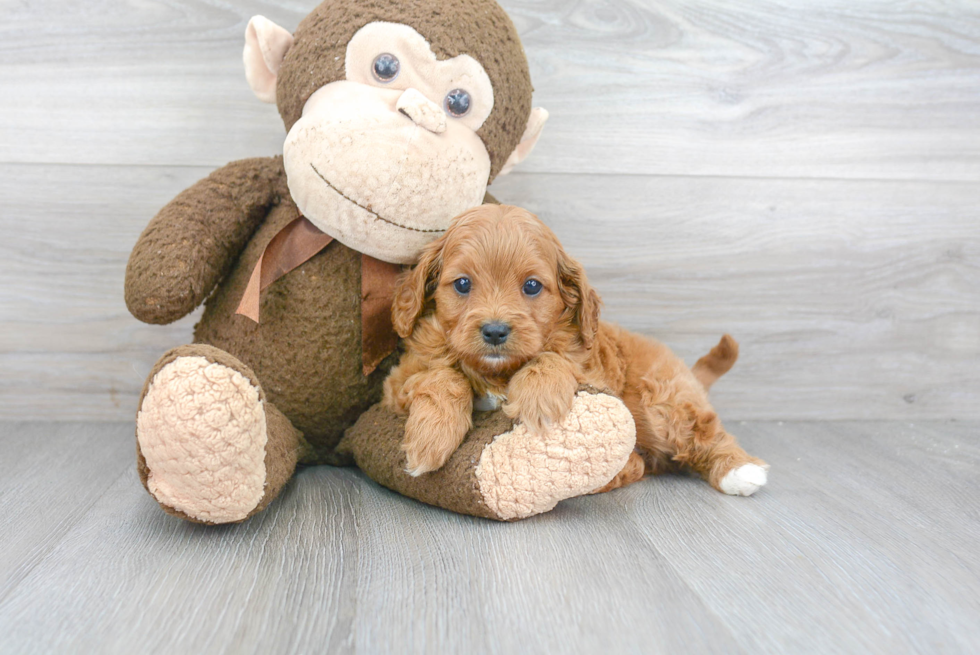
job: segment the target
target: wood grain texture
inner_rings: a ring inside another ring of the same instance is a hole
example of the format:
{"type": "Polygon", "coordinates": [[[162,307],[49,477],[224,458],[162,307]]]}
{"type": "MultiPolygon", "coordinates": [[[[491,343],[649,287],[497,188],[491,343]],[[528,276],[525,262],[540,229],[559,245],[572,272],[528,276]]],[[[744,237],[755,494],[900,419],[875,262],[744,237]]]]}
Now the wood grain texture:
{"type": "MultiPolygon", "coordinates": [[[[731,3],[724,0],[505,1],[528,51],[538,102],[554,116],[526,171],[844,178],[980,179],[980,126],[980,8],[969,0],[930,0],[923,2],[833,1],[731,3]]],[[[11,3],[0,32],[0,162],[221,165],[229,160],[279,151],[283,134],[275,110],[252,99],[241,70],[242,35],[249,16],[262,12],[291,30],[316,2],[282,3],[190,0],[129,3],[116,0],[63,4],[52,1],[11,3]]]]}
{"type": "Polygon", "coordinates": [[[604,317],[665,342],[691,364],[728,332],[742,344],[740,362],[711,391],[722,418],[913,418],[976,417],[980,402],[980,230],[976,184],[808,180],[769,180],[690,177],[523,175],[494,185],[497,196],[532,209],[553,227],[571,254],[581,259],[605,303],[604,317]]]}
{"type": "Polygon", "coordinates": [[[4,526],[0,533],[0,602],[44,558],[123,474],[133,468],[135,453],[134,427],[119,423],[61,424],[32,423],[0,423],[0,512],[4,526]]]}
{"type": "Polygon", "coordinates": [[[141,487],[133,465],[76,526],[0,605],[0,652],[269,653],[350,652],[350,624],[355,614],[354,579],[357,563],[357,527],[352,521],[359,483],[353,470],[322,468],[302,473],[277,501],[275,511],[262,513],[244,525],[210,528],[170,519],[141,487]]]}
{"type": "Polygon", "coordinates": [[[980,178],[980,124],[980,6],[970,0],[911,2],[832,0],[730,2],[726,0],[660,0],[576,1],[555,0],[507,5],[517,19],[531,62],[537,102],[554,113],[545,139],[523,170],[537,172],[714,175],[725,176],[920,179],[975,181],[980,178]]]}
{"type": "Polygon", "coordinates": [[[975,553],[980,531],[980,422],[921,422],[926,418],[980,419],[980,121],[980,6],[969,0],[752,2],[717,0],[503,0],[525,42],[539,103],[553,114],[534,156],[491,191],[540,214],[584,263],[606,302],[605,317],[664,340],[691,362],[729,331],[742,342],[742,360],[713,390],[714,403],[745,447],[773,464],[770,487],[752,499],[725,498],[694,478],[659,478],[607,495],[571,500],[545,516],[514,524],[489,523],[428,508],[379,488],[356,471],[321,467],[302,471],[270,509],[243,525],[208,529],[165,516],[140,486],[133,465],[132,418],[143,379],[160,353],[189,339],[194,315],[168,327],[144,326],[128,316],[121,296],[125,262],[136,237],[160,205],[228,160],[280,152],[284,132],[277,111],[251,97],[241,67],[242,34],[249,16],[260,13],[292,29],[316,1],[98,0],[81,3],[0,1],[0,418],[120,419],[116,424],[0,424],[0,653],[362,652],[591,653],[752,652],[972,653],[980,649],[980,570],[975,553]],[[739,418],[877,418],[868,422],[739,422],[739,418]]]}
{"type": "Polygon", "coordinates": [[[980,529],[976,496],[969,491],[980,475],[978,425],[814,422],[730,425],[748,450],[772,462],[771,486],[752,503],[715,503],[701,494],[697,480],[664,491],[647,483],[624,490],[624,512],[705,599],[746,652],[972,652],[980,639],[980,571],[972,554],[980,529]]]}
{"type": "MultiPolygon", "coordinates": [[[[980,390],[975,373],[980,363],[980,242],[975,185],[955,183],[544,175],[516,174],[492,187],[499,198],[528,207],[552,225],[572,254],[582,260],[605,302],[604,317],[666,342],[691,364],[728,331],[742,343],[741,361],[712,391],[723,420],[779,418],[980,418],[980,390]]],[[[0,245],[0,416],[27,419],[40,416],[95,420],[132,418],[145,376],[163,351],[188,341],[196,315],[166,327],[142,325],[129,315],[121,297],[125,263],[146,216],[206,172],[205,168],[0,165],[0,192],[7,200],[0,214],[23,221],[0,245]],[[51,178],[61,183],[48,192],[51,178]]]]}
{"type": "Polygon", "coordinates": [[[374,653],[425,652],[545,653],[568,652],[680,652],[731,653],[737,648],[730,632],[687,587],[682,574],[668,564],[661,554],[630,538],[632,527],[604,517],[574,501],[534,520],[503,525],[435,510],[365,482],[359,533],[361,548],[375,555],[360,560],[357,593],[356,645],[359,651],[374,653]],[[390,512],[372,512],[367,508],[394,506],[390,512]]]}
{"type": "Polygon", "coordinates": [[[164,514],[143,490],[132,467],[121,476],[98,472],[99,461],[119,461],[121,439],[130,440],[132,424],[0,424],[0,456],[25,465],[0,479],[5,528],[0,534],[0,573],[20,571],[0,595],[0,653],[74,652],[217,653],[677,653],[971,653],[980,648],[980,568],[974,553],[980,534],[980,501],[975,493],[980,471],[980,422],[874,422],[755,422],[730,425],[747,449],[772,463],[770,485],[752,499],[725,497],[695,478],[671,476],[650,479],[613,493],[565,501],[550,514],[507,525],[451,514],[382,490],[353,469],[322,467],[303,470],[269,509],[244,524],[212,528],[189,524],[164,514]],[[66,493],[93,472],[104,493],[66,493]],[[59,504],[58,510],[11,513],[10,508],[59,504]],[[113,439],[94,438],[100,429],[113,439]]]}
{"type": "Polygon", "coordinates": [[[0,165],[0,195],[5,201],[0,210],[0,224],[10,227],[0,245],[0,417],[80,418],[90,420],[133,418],[142,384],[157,358],[171,347],[189,342],[197,314],[166,327],[144,325],[130,316],[123,300],[123,283],[129,252],[149,218],[174,195],[208,173],[208,169],[76,166],[0,165]]]}

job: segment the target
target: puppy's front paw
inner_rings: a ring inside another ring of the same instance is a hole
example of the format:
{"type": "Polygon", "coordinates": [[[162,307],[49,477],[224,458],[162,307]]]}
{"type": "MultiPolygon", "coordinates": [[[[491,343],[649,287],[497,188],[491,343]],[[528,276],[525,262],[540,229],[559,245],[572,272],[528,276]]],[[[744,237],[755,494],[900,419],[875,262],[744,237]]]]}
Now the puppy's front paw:
{"type": "Polygon", "coordinates": [[[513,377],[508,388],[508,401],[503,407],[504,412],[508,417],[520,420],[533,432],[541,434],[551,425],[560,423],[569,412],[575,397],[577,382],[573,375],[556,375],[539,367],[527,366],[513,377]]]}
{"type": "Polygon", "coordinates": [[[445,426],[439,426],[437,422],[419,417],[414,411],[410,416],[405,429],[405,437],[401,448],[406,454],[406,472],[414,478],[441,468],[458,447],[468,428],[463,428],[454,430],[445,426]]]}
{"type": "Polygon", "coordinates": [[[574,391],[570,394],[550,395],[528,390],[516,391],[509,392],[508,401],[503,407],[504,413],[509,417],[517,420],[526,425],[531,432],[540,434],[547,430],[549,426],[560,423],[569,412],[574,396],[574,391]]]}

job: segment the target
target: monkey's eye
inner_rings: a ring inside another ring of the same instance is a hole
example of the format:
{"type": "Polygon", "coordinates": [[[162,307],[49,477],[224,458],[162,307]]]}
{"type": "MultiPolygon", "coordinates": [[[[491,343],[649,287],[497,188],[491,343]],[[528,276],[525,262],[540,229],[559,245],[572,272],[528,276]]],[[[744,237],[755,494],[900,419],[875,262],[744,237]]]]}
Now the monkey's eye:
{"type": "Polygon", "coordinates": [[[400,61],[393,55],[385,53],[375,58],[372,68],[375,78],[382,83],[387,83],[392,81],[398,76],[400,69],[400,61]]]}
{"type": "Polygon", "coordinates": [[[465,295],[469,293],[471,288],[471,283],[470,278],[462,277],[457,279],[453,284],[455,290],[462,295],[465,295]]]}
{"type": "Polygon", "coordinates": [[[539,294],[543,288],[543,286],[539,281],[532,278],[525,281],[523,287],[523,291],[526,295],[531,296],[535,296],[539,294]]]}
{"type": "Polygon", "coordinates": [[[471,104],[471,97],[469,93],[462,89],[456,89],[449,92],[445,99],[445,106],[447,111],[452,115],[456,117],[461,117],[469,112],[471,104]]]}

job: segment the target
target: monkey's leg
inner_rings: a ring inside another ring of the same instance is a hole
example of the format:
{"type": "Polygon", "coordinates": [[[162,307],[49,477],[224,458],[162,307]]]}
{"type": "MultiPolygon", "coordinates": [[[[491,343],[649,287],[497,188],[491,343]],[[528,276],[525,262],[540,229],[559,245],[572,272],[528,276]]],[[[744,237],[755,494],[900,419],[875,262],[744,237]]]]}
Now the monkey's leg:
{"type": "Polygon", "coordinates": [[[414,478],[405,472],[406,460],[401,448],[405,419],[377,405],[368,410],[346,434],[338,449],[351,457],[366,474],[380,484],[406,496],[456,512],[498,520],[517,520],[548,511],[562,500],[586,494],[606,484],[623,469],[635,445],[635,427],[631,415],[620,400],[592,389],[578,391],[570,412],[563,422],[541,435],[529,433],[525,426],[515,423],[500,411],[475,414],[473,428],[443,468],[414,478]]]}
{"type": "Polygon", "coordinates": [[[264,509],[277,495],[292,475],[297,463],[307,447],[300,433],[279,410],[268,402],[254,373],[232,355],[208,345],[188,345],[171,350],[158,361],[144,387],[137,419],[137,464],[142,483],[166,512],[193,522],[212,524],[239,522],[264,509]]]}

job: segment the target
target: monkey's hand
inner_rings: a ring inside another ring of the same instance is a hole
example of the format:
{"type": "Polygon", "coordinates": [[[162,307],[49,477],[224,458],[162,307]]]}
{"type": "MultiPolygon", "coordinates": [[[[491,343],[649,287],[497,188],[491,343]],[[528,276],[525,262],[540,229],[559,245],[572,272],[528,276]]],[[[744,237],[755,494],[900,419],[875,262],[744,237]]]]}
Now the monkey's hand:
{"type": "Polygon", "coordinates": [[[531,432],[540,434],[550,425],[559,423],[568,413],[571,408],[579,382],[574,364],[558,354],[547,352],[541,354],[523,367],[511,378],[507,393],[507,401],[503,406],[503,411],[508,417],[519,420],[526,425],[531,432]]]}
{"type": "Polygon", "coordinates": [[[415,477],[441,468],[461,443],[472,426],[473,393],[468,382],[462,374],[450,368],[437,368],[418,373],[407,380],[401,391],[409,397],[409,412],[402,449],[406,454],[406,472],[415,477]]]}
{"type": "Polygon", "coordinates": [[[125,299],[130,312],[141,321],[157,324],[170,323],[186,315],[203,302],[222,278],[227,274],[256,229],[266,217],[284,177],[281,157],[242,160],[230,163],[182,192],[162,209],[151,221],[139,238],[130,256],[126,272],[125,299]]]}

